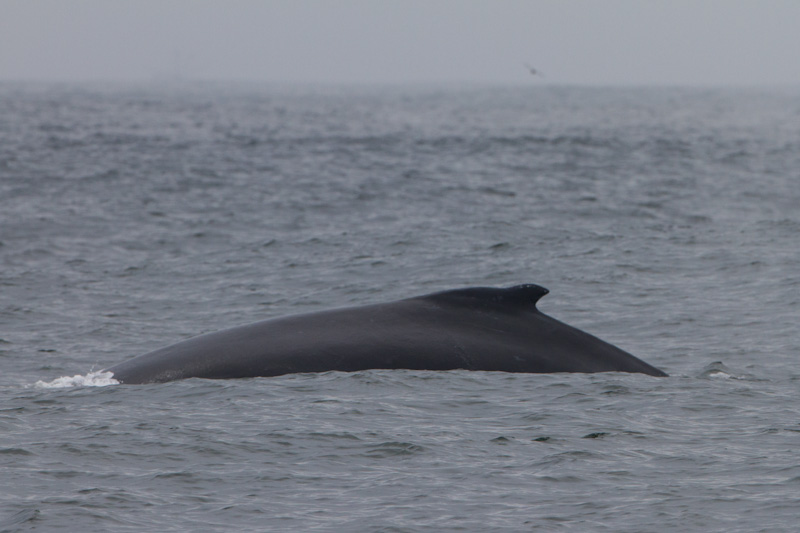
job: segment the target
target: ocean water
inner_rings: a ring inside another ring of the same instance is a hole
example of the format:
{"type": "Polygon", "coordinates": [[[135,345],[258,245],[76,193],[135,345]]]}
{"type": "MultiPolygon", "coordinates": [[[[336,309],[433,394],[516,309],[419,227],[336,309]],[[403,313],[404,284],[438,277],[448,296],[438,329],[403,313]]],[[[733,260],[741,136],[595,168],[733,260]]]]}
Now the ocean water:
{"type": "Polygon", "coordinates": [[[242,85],[49,85],[0,83],[0,531],[747,531],[794,531],[800,516],[800,90],[447,86],[349,87],[242,85]],[[619,346],[671,374],[669,379],[627,374],[523,375],[482,372],[377,371],[312,374],[226,381],[194,380],[146,386],[111,385],[91,372],[192,335],[291,313],[378,302],[466,286],[507,286],[526,282],[542,284],[552,292],[538,304],[542,311],[619,346]]]}

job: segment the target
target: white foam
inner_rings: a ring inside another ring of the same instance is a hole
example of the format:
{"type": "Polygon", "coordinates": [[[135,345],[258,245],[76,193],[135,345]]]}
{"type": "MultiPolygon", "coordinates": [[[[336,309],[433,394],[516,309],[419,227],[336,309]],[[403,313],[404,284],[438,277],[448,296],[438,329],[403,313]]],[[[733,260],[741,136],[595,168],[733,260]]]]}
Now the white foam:
{"type": "Polygon", "coordinates": [[[722,371],[715,371],[708,374],[708,377],[714,379],[734,379],[735,377],[730,374],[727,373],[722,371]]]}
{"type": "Polygon", "coordinates": [[[75,375],[71,377],[67,376],[60,377],[50,382],[37,381],[34,386],[38,388],[58,388],[81,387],[100,387],[119,384],[119,381],[113,378],[113,372],[108,372],[100,371],[98,372],[90,372],[86,375],[75,375]]]}

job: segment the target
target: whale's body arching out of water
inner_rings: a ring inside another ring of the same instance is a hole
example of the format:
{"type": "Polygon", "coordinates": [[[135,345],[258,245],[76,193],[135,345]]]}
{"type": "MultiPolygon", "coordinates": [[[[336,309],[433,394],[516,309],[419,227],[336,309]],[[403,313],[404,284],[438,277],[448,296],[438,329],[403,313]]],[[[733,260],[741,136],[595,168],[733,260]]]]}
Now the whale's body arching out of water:
{"type": "Polygon", "coordinates": [[[576,372],[626,372],[662,376],[667,374],[626,352],[591,335],[545,315],[536,308],[536,302],[549,291],[537,285],[528,284],[505,288],[470,288],[441,292],[388,303],[344,308],[272,319],[195,337],[125,361],[107,369],[121,383],[137,384],[170,381],[195,377],[215,379],[276,376],[291,373],[380,369],[447,370],[457,369],[535,373],[576,372]]]}

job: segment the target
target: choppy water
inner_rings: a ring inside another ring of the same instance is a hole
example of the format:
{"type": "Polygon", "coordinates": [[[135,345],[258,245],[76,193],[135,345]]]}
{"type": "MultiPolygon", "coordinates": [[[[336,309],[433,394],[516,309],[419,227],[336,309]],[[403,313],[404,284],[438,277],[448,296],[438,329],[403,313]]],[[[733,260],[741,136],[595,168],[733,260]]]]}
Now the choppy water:
{"type": "Polygon", "coordinates": [[[800,503],[800,90],[735,90],[458,87],[335,88],[254,86],[155,87],[4,84],[0,94],[0,530],[163,531],[488,531],[793,531],[800,503]],[[159,385],[55,388],[55,379],[101,369],[123,359],[199,333],[295,312],[382,301],[451,288],[536,282],[552,290],[539,306],[545,312],[603,338],[672,374],[666,380],[639,375],[511,375],[499,373],[379,371],[226,381],[191,380],[159,385]]]}

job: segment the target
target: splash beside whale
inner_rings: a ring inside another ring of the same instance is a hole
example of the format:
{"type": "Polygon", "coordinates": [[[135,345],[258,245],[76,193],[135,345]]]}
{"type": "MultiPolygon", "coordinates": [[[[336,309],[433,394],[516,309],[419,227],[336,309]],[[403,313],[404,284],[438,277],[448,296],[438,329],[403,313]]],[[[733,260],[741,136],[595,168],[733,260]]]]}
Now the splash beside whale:
{"type": "Polygon", "coordinates": [[[122,384],[141,384],[193,378],[225,379],[274,376],[293,373],[379,369],[450,370],[457,369],[533,373],[579,372],[624,372],[663,376],[667,374],[630,354],[591,335],[541,313],[536,307],[536,302],[550,291],[538,285],[528,284],[505,288],[470,288],[447,291],[387,303],[337,309],[271,319],[191,338],[130,359],[107,369],[122,384]]]}

